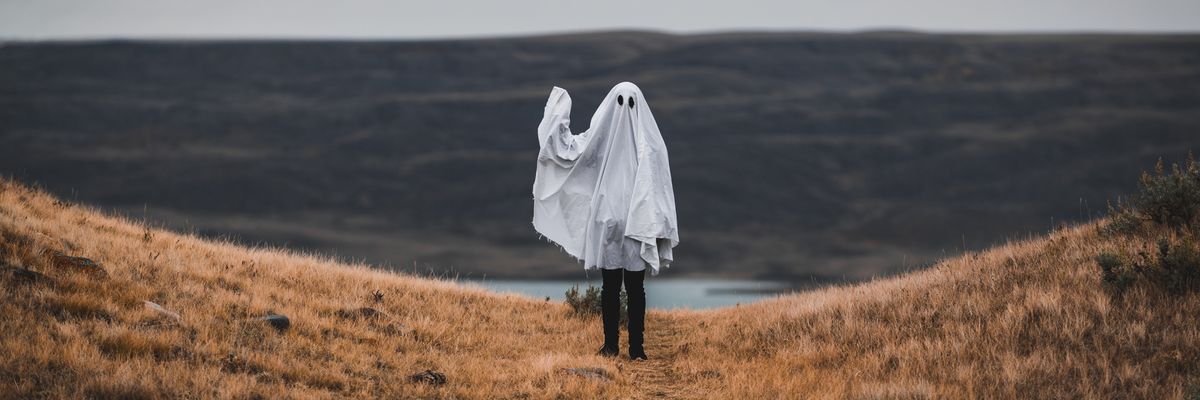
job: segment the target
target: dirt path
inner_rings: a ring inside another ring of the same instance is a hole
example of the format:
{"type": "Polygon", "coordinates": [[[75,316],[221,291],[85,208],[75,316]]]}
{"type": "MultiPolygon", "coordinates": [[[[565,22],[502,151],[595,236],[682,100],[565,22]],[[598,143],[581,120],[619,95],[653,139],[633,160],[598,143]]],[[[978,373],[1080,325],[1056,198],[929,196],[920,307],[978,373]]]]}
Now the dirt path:
{"type": "Polygon", "coordinates": [[[676,318],[653,314],[647,315],[646,328],[645,347],[649,360],[645,361],[624,361],[622,365],[623,373],[628,375],[637,392],[637,398],[686,398],[695,397],[695,394],[689,394],[683,384],[684,379],[678,373],[675,366],[675,358],[679,355],[684,336],[683,329],[676,318]]]}

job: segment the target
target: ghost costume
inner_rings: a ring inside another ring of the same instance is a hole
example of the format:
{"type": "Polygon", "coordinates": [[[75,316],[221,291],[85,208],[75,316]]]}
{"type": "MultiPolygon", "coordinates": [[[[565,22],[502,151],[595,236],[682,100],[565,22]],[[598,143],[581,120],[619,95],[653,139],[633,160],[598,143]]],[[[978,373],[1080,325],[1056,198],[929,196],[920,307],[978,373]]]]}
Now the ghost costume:
{"type": "Polygon", "coordinates": [[[595,112],[586,131],[574,136],[569,129],[571,99],[566,90],[555,86],[551,91],[538,132],[540,148],[533,191],[534,203],[533,225],[540,234],[561,246],[566,252],[583,262],[584,268],[619,269],[642,271],[649,265],[653,276],[673,261],[672,250],[679,242],[674,196],[666,147],[648,104],[639,87],[624,81],[613,88],[595,112]]]}

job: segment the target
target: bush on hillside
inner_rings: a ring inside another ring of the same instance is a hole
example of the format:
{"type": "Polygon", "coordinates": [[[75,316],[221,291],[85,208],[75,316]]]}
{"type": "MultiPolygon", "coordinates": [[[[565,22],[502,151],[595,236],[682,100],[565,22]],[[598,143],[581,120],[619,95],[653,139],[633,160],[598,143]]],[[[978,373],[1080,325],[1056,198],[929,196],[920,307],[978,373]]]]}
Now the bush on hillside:
{"type": "Polygon", "coordinates": [[[1154,175],[1144,172],[1141,178],[1141,190],[1135,198],[1135,207],[1150,220],[1156,223],[1177,228],[1189,228],[1193,227],[1200,212],[1200,171],[1190,151],[1184,167],[1173,163],[1170,174],[1166,174],[1162,159],[1157,162],[1154,175]]]}
{"type": "Polygon", "coordinates": [[[1157,242],[1157,251],[1152,254],[1139,250],[1137,257],[1132,260],[1127,260],[1116,254],[1110,253],[1101,253],[1096,260],[1101,272],[1103,282],[1117,292],[1121,292],[1133,285],[1137,281],[1145,281],[1173,293],[1178,294],[1200,290],[1200,251],[1193,240],[1181,240],[1175,243],[1163,238],[1157,242]]]}
{"type": "Polygon", "coordinates": [[[1101,253],[1096,260],[1105,283],[1120,292],[1139,280],[1146,280],[1173,293],[1181,293],[1200,289],[1200,252],[1197,248],[1197,220],[1200,216],[1200,167],[1196,163],[1193,155],[1189,152],[1186,162],[1182,167],[1175,163],[1168,172],[1160,158],[1152,174],[1144,171],[1140,180],[1140,190],[1128,202],[1117,207],[1109,206],[1110,220],[1102,229],[1104,235],[1135,235],[1145,233],[1150,224],[1173,230],[1177,233],[1170,238],[1159,238],[1155,251],[1139,251],[1136,257],[1130,260],[1113,253],[1101,253]]]}
{"type": "MultiPolygon", "coordinates": [[[[572,310],[575,315],[584,317],[599,316],[602,314],[602,309],[601,288],[589,285],[585,293],[580,294],[578,284],[568,289],[565,293],[565,302],[572,310]]],[[[627,320],[627,296],[623,289],[620,293],[620,312],[622,326],[627,320]]]]}
{"type": "Polygon", "coordinates": [[[1173,245],[1166,239],[1160,239],[1158,243],[1158,253],[1157,262],[1153,271],[1156,275],[1157,281],[1171,292],[1180,293],[1197,289],[1200,285],[1200,254],[1197,250],[1195,242],[1185,241],[1173,245]]]}
{"type": "Polygon", "coordinates": [[[1192,231],[1197,225],[1197,219],[1200,215],[1200,168],[1195,161],[1194,157],[1190,152],[1184,165],[1172,164],[1169,174],[1161,158],[1157,163],[1152,174],[1144,171],[1139,182],[1140,190],[1127,203],[1115,208],[1110,205],[1109,209],[1111,220],[1104,228],[1106,234],[1121,234],[1132,235],[1140,232],[1143,220],[1178,230],[1192,231]]]}
{"type": "Polygon", "coordinates": [[[1097,257],[1097,262],[1101,270],[1103,282],[1118,291],[1123,291],[1133,283],[1136,278],[1136,272],[1132,266],[1126,263],[1116,254],[1104,252],[1097,257]]]}
{"type": "Polygon", "coordinates": [[[570,306],[575,315],[583,316],[600,315],[602,311],[601,304],[600,288],[589,285],[585,293],[581,295],[579,290],[579,286],[575,285],[565,292],[565,303],[570,306]]]}
{"type": "Polygon", "coordinates": [[[1101,227],[1101,233],[1106,236],[1131,236],[1139,234],[1143,232],[1143,226],[1145,222],[1135,210],[1129,207],[1122,205],[1114,208],[1110,202],[1108,208],[1109,218],[1109,222],[1105,225],[1101,227]]]}

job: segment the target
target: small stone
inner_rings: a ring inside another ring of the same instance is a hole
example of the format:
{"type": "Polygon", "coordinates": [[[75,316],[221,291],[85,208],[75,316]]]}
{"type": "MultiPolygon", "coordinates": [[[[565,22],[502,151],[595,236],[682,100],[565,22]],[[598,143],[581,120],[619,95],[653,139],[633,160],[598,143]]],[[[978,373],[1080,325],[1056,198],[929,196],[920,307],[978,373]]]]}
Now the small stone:
{"type": "Polygon", "coordinates": [[[562,368],[561,371],[565,373],[590,379],[601,380],[607,380],[611,379],[610,374],[604,369],[596,367],[585,367],[583,368],[562,368]]]}
{"type": "Polygon", "coordinates": [[[428,369],[423,372],[412,375],[409,378],[412,383],[424,383],[439,386],[447,383],[447,379],[445,375],[439,372],[428,369]]]}
{"type": "Polygon", "coordinates": [[[181,316],[177,313],[173,311],[167,309],[156,303],[149,301],[144,301],[146,308],[150,309],[155,312],[161,316],[165,317],[175,322],[181,322],[181,316]]]}
{"type": "Polygon", "coordinates": [[[263,321],[267,323],[276,329],[281,331],[287,330],[290,326],[290,321],[287,316],[275,314],[270,314],[265,316],[253,319],[256,321],[263,321]]]}
{"type": "Polygon", "coordinates": [[[106,271],[98,264],[92,260],[87,258],[81,257],[68,256],[60,252],[54,252],[51,256],[52,265],[56,268],[77,272],[83,272],[94,276],[101,277],[107,276],[106,271]]]}

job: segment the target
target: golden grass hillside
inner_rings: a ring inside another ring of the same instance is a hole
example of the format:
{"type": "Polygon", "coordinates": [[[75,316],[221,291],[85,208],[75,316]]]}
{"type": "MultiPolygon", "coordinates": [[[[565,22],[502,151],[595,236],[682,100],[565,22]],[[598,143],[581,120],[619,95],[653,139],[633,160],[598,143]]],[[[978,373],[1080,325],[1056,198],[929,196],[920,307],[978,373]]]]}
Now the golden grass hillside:
{"type": "Polygon", "coordinates": [[[893,279],[791,295],[758,303],[710,311],[650,311],[647,323],[649,361],[636,363],[594,356],[599,344],[599,319],[578,319],[562,304],[488,292],[441,281],[398,275],[275,249],[249,248],[158,230],[58,200],[12,181],[0,181],[0,263],[5,264],[0,289],[0,396],[18,398],[655,398],[1183,398],[1192,395],[1200,352],[1200,295],[1174,294],[1139,284],[1117,295],[1102,284],[1095,259],[1099,252],[1134,253],[1151,245],[1150,236],[1102,237],[1095,224],[1061,230],[1049,235],[951,259],[929,269],[893,279]],[[55,264],[55,252],[94,259],[107,273],[102,277],[55,264]],[[292,326],[281,332],[253,318],[272,313],[288,315],[292,326]],[[445,384],[411,381],[409,377],[429,369],[445,374],[445,384]],[[146,307],[149,300],[181,315],[179,321],[146,307]],[[16,273],[25,267],[44,276],[16,273]]]}

